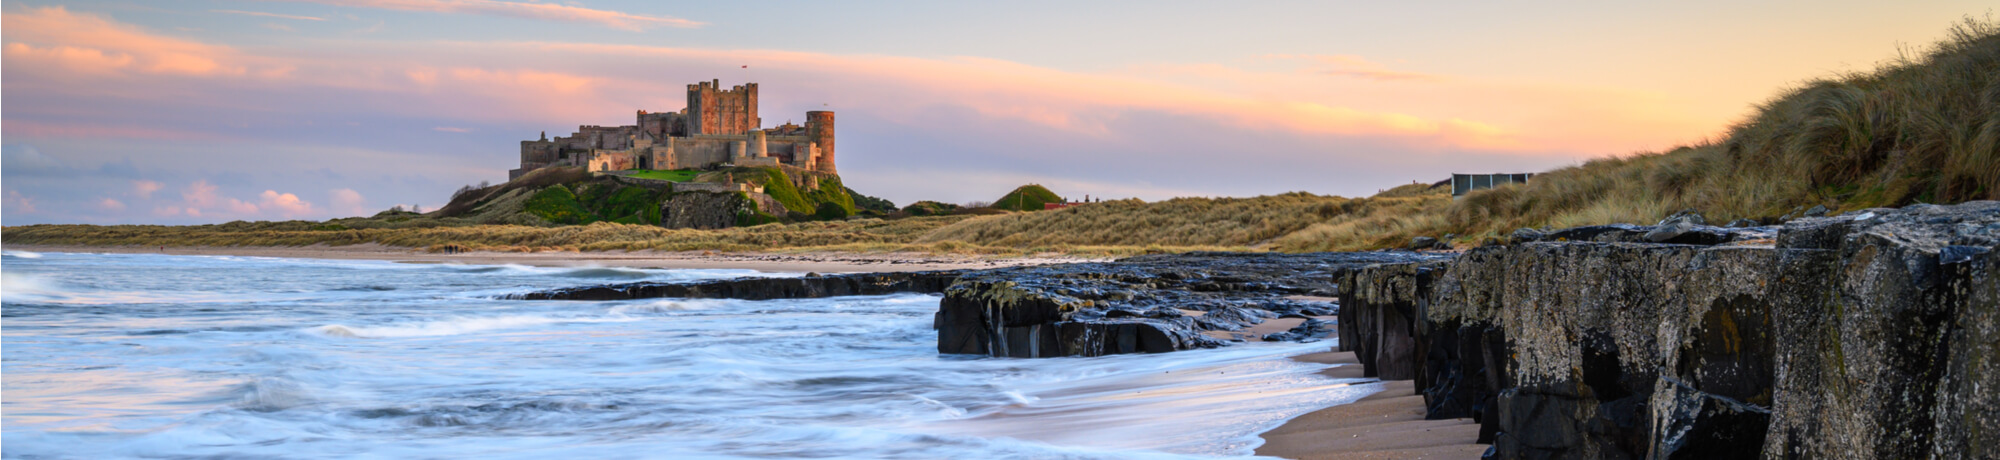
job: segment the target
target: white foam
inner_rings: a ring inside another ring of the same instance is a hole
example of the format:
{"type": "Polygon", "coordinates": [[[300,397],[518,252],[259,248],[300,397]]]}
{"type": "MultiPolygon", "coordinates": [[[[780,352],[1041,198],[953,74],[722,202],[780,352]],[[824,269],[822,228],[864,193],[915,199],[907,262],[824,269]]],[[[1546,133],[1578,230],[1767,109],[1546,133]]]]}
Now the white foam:
{"type": "Polygon", "coordinates": [[[723,304],[723,301],[700,299],[683,299],[679,300],[657,300],[641,304],[619,305],[611,308],[608,313],[612,315],[626,316],[638,314],[656,314],[687,311],[706,310],[711,309],[723,304]]]}
{"type": "Polygon", "coordinates": [[[0,301],[12,302],[29,301],[55,301],[67,297],[68,292],[61,287],[59,283],[46,279],[39,275],[0,271],[0,301]]]}
{"type": "Polygon", "coordinates": [[[0,255],[4,255],[6,257],[11,257],[31,259],[38,259],[43,257],[42,254],[28,251],[6,250],[0,251],[0,255]]]}
{"type": "Polygon", "coordinates": [[[510,315],[491,317],[462,317],[439,320],[377,326],[326,325],[307,329],[307,331],[332,337],[353,338],[391,338],[453,336],[493,330],[526,328],[559,323],[592,323],[630,321],[624,318],[561,317],[537,315],[510,315]]]}

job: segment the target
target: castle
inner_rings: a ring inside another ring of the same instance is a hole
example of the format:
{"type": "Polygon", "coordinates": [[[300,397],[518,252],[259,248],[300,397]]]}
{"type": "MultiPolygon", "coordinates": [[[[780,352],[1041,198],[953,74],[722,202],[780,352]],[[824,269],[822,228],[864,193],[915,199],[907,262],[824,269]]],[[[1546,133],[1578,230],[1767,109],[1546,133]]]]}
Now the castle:
{"type": "Polygon", "coordinates": [[[750,83],[723,90],[718,80],[687,85],[687,107],[678,112],[654,113],[638,110],[636,124],[612,127],[585,125],[569,136],[549,139],[545,132],[540,140],[521,141],[520,168],[509,171],[509,180],[540,168],[551,166],[581,166],[592,172],[637,169],[667,170],[689,168],[698,169],[720,164],[744,166],[775,166],[780,164],[832,174],[836,173],[834,115],[832,111],[807,111],[805,126],[790,124],[763,130],[758,113],[758,84],[750,83]]]}

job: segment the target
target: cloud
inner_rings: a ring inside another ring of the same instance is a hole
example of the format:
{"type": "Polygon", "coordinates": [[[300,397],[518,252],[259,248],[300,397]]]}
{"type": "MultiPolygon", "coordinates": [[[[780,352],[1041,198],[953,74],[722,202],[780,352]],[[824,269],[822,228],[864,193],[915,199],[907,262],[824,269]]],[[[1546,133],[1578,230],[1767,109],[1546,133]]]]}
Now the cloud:
{"type": "Polygon", "coordinates": [[[154,208],[152,214],[157,217],[175,217],[181,215],[184,210],[182,207],[169,205],[159,206],[154,208]]]}
{"type": "Polygon", "coordinates": [[[294,218],[311,214],[314,210],[312,204],[302,200],[292,193],[280,193],[273,190],[266,190],[260,196],[260,204],[263,209],[273,210],[287,218],[294,218]]]}
{"type": "Polygon", "coordinates": [[[126,209],[125,203],[112,198],[103,198],[98,203],[99,208],[107,211],[120,212],[126,209]]]}
{"type": "Polygon", "coordinates": [[[468,133],[473,131],[475,129],[467,128],[439,126],[437,127],[433,127],[432,130],[441,132],[460,133],[468,133]]]}
{"type": "Polygon", "coordinates": [[[241,216],[251,216],[257,214],[260,210],[258,206],[236,198],[223,196],[218,193],[218,187],[211,184],[206,180],[197,180],[182,192],[186,214],[197,217],[218,212],[228,215],[241,216]]]}
{"type": "Polygon", "coordinates": [[[565,22],[593,23],[623,30],[638,31],[661,26],[685,28],[694,28],[706,25],[700,22],[665,16],[652,16],[586,8],[578,6],[547,3],[510,2],[489,0],[293,0],[333,5],[411,11],[472,14],[565,22]]]}
{"type": "Polygon", "coordinates": [[[288,25],[275,23],[264,23],[259,26],[269,29],[285,32],[294,32],[297,30],[288,25]]]}
{"type": "Polygon", "coordinates": [[[0,147],[0,171],[4,171],[7,176],[55,176],[66,175],[72,172],[66,164],[52,157],[42,154],[39,149],[31,145],[21,144],[8,144],[0,147]]]}
{"type": "Polygon", "coordinates": [[[0,202],[6,205],[9,211],[20,213],[33,213],[37,211],[35,204],[33,199],[22,194],[15,190],[9,190],[5,191],[5,200],[0,202]]]}
{"type": "Polygon", "coordinates": [[[198,180],[190,184],[182,193],[183,199],[190,208],[210,208],[215,206],[221,198],[217,193],[217,187],[204,180],[198,180]]]}
{"type": "Polygon", "coordinates": [[[7,42],[3,50],[8,66],[21,70],[22,66],[64,69],[86,75],[111,75],[144,74],[198,76],[239,76],[250,72],[246,66],[238,62],[239,55],[230,48],[152,34],[132,25],[115,22],[97,15],[73,13],[60,5],[13,12],[0,16],[0,33],[7,42]]]}
{"type": "Polygon", "coordinates": [[[333,211],[341,215],[354,216],[363,216],[369,214],[363,196],[358,192],[352,189],[343,188],[331,190],[333,211]]]}
{"type": "Polygon", "coordinates": [[[151,199],[151,194],[163,188],[164,184],[155,181],[147,180],[132,180],[133,190],[131,194],[141,199],[151,199]]]}
{"type": "Polygon", "coordinates": [[[279,18],[299,20],[318,21],[323,21],[326,19],[322,17],[295,15],[252,11],[217,9],[209,12],[232,14],[279,18]]]}
{"type": "Polygon", "coordinates": [[[1300,55],[1272,54],[1265,57],[1271,59],[1306,60],[1317,64],[1310,71],[1314,73],[1379,81],[1421,81],[1428,82],[1446,80],[1443,76],[1414,72],[1389,70],[1385,65],[1368,60],[1359,56],[1349,55],[1300,55]]]}

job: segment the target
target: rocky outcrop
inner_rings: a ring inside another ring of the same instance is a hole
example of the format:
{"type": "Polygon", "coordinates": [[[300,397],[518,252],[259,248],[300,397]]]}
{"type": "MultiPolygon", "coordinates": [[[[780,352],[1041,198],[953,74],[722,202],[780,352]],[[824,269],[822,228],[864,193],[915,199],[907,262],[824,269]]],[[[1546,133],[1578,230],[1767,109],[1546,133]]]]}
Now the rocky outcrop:
{"type": "Polygon", "coordinates": [[[676,193],[661,203],[661,225],[670,228],[705,229],[717,229],[734,227],[740,214],[756,209],[757,204],[743,194],[734,192],[716,192],[684,191],[676,193]]]}
{"type": "MultiPolygon", "coordinates": [[[[1497,458],[1992,458],[2000,455],[2000,337],[1995,321],[2000,312],[2000,202],[1869,210],[1828,217],[1798,219],[1775,231],[1775,241],[1730,229],[1713,230],[1720,245],[1636,243],[1659,228],[1612,226],[1519,234],[1541,241],[1476,248],[1452,260],[1378,265],[1340,271],[1341,347],[1356,352],[1369,374],[1388,379],[1415,379],[1431,418],[1476,417],[1497,458]]],[[[1682,220],[1667,232],[1701,233],[1713,229],[1682,220]]]]}
{"type": "Polygon", "coordinates": [[[510,295],[508,299],[525,300],[620,300],[650,298],[710,298],[758,300],[908,293],[941,293],[966,271],[944,271],[873,273],[829,275],[812,275],[795,278],[743,278],[686,283],[645,282],[558,289],[510,295]]]}
{"type": "Polygon", "coordinates": [[[1093,356],[1122,353],[1161,352],[1220,346],[1219,340],[1203,335],[1202,331],[1237,330],[1272,317],[1309,317],[1335,314],[1331,303],[1288,299],[1296,295],[1323,296],[1333,293],[1332,274],[1335,270],[1382,263],[1434,260],[1444,256],[1401,252],[1317,254],[1203,253],[1135,257],[1114,262],[1008,268],[968,273],[947,290],[936,317],[940,353],[1018,357],[1093,356]]]}

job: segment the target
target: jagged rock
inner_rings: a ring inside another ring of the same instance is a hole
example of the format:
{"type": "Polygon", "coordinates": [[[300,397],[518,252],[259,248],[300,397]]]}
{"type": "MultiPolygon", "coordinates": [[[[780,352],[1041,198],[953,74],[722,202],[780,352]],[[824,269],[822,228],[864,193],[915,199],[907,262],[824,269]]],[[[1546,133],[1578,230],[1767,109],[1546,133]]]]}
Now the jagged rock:
{"type": "Polygon", "coordinates": [[[1825,205],[1817,205],[1812,208],[1804,212],[1800,217],[1825,217],[1830,211],[1825,205]]]}
{"type": "Polygon", "coordinates": [[[1668,242],[1691,232],[1705,224],[1705,219],[1698,213],[1691,209],[1687,209],[1678,212],[1660,221],[1649,231],[1643,237],[1646,241],[1658,243],[1668,242]]]}
{"type": "Polygon", "coordinates": [[[1650,230],[1646,227],[1627,224],[1611,224],[1568,228],[1546,233],[1540,241],[1555,241],[1559,242],[1570,241],[1588,241],[1611,242],[1638,241],[1650,230]]]}
{"type": "Polygon", "coordinates": [[[1094,356],[1119,353],[1160,352],[1221,346],[1225,343],[1199,333],[1208,330],[1236,330],[1282,314],[1335,313],[1337,309],[1324,303],[1285,300],[1290,295],[1324,295],[1334,290],[1331,274],[1334,269],[1378,263],[1431,260],[1442,256],[1399,252],[1305,254],[1219,253],[1143,256],[1112,262],[1005,268],[968,273],[946,291],[937,318],[940,353],[1015,357],[1094,356]],[[1140,313],[1162,308],[1201,311],[1202,315],[1171,318],[1140,313]]]}
{"type": "Polygon", "coordinates": [[[1510,234],[1509,239],[1512,243],[1522,243],[1542,240],[1545,236],[1544,232],[1529,228],[1520,228],[1510,234]]]}
{"type": "Polygon", "coordinates": [[[1435,238],[1424,236],[1419,236],[1413,238],[1406,248],[1413,251],[1434,249],[1439,244],[1439,240],[1435,238]]]}
{"type": "Polygon", "coordinates": [[[1368,371],[1386,378],[1413,378],[1426,400],[1428,418],[1476,417],[1497,458],[1986,458],[2000,456],[2000,354],[2000,202],[1974,202],[1951,206],[1917,206],[1796,219],[1778,230],[1772,246],[1708,246],[1556,241],[1476,248],[1453,259],[1363,267],[1339,272],[1342,348],[1354,350],[1368,371]]]}
{"type": "Polygon", "coordinates": [[[729,228],[735,226],[739,214],[756,206],[754,202],[737,193],[691,192],[678,192],[661,204],[661,225],[668,228],[711,229],[729,228]]]}
{"type": "Polygon", "coordinates": [[[1317,341],[1332,329],[1334,323],[1317,319],[1308,319],[1299,325],[1294,327],[1286,332],[1269,334],[1261,338],[1265,341],[1284,341],[1308,343],[1317,341]]]}
{"type": "Polygon", "coordinates": [[[1728,228],[1746,228],[1755,227],[1759,225],[1757,221],[1745,218],[1739,218],[1739,219],[1732,221],[1725,226],[1728,228]]]}
{"type": "Polygon", "coordinates": [[[556,289],[509,295],[507,299],[524,300],[621,300],[647,298],[719,298],[753,300],[800,298],[816,298],[855,295],[879,295],[908,292],[941,293],[967,270],[849,274],[784,278],[744,278],[686,283],[643,282],[556,289]]]}

